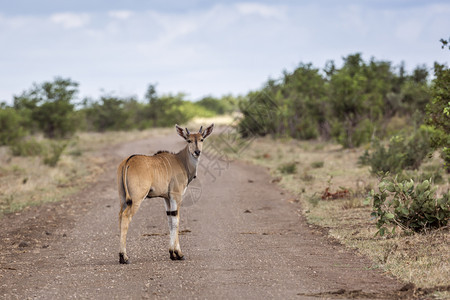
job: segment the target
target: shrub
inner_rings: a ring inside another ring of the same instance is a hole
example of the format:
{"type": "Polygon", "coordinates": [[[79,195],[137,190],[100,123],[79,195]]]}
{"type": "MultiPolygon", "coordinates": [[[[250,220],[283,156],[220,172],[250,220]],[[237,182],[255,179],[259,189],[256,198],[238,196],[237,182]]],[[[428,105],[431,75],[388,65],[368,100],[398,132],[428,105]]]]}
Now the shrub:
{"type": "Polygon", "coordinates": [[[34,139],[29,139],[17,142],[10,146],[10,150],[14,156],[41,156],[43,159],[43,163],[52,167],[56,166],[63,152],[66,148],[69,142],[63,141],[57,141],[39,142],[34,139]]]}
{"type": "Polygon", "coordinates": [[[442,166],[438,165],[432,165],[424,167],[419,173],[418,171],[406,170],[398,174],[398,180],[401,181],[408,180],[408,181],[412,179],[415,181],[421,181],[428,180],[433,184],[440,184],[444,182],[443,171],[443,170],[442,166]]]}
{"type": "Polygon", "coordinates": [[[219,99],[211,96],[207,96],[196,102],[195,104],[201,108],[203,108],[216,114],[222,115],[226,113],[231,113],[234,109],[236,105],[236,101],[235,98],[230,95],[226,96],[223,96],[223,97],[219,99]]]}
{"type": "Polygon", "coordinates": [[[10,108],[0,108],[0,129],[1,127],[0,136],[0,145],[8,145],[12,144],[21,138],[25,135],[25,131],[21,124],[21,117],[14,109],[10,108]]]}
{"type": "Polygon", "coordinates": [[[446,67],[446,66],[435,63],[434,69],[435,73],[435,79],[433,80],[432,91],[432,101],[427,106],[427,112],[428,118],[427,123],[432,126],[435,130],[432,141],[433,147],[436,149],[443,149],[442,153],[442,157],[444,160],[444,166],[449,173],[450,171],[450,89],[448,88],[450,83],[450,68],[446,67]]]}
{"type": "Polygon", "coordinates": [[[287,163],[282,165],[278,168],[281,173],[286,174],[295,174],[297,171],[297,167],[295,163],[287,163]]]}
{"type": "Polygon", "coordinates": [[[66,142],[62,142],[54,141],[49,144],[48,149],[45,154],[43,160],[44,164],[54,167],[56,166],[63,152],[67,146],[69,144],[66,142]]]}
{"type": "Polygon", "coordinates": [[[440,198],[436,198],[436,187],[432,187],[428,179],[416,185],[413,180],[398,182],[397,177],[393,178],[384,177],[380,182],[378,186],[380,192],[376,193],[372,190],[369,194],[367,201],[372,201],[373,209],[371,215],[377,219],[377,234],[384,235],[387,229],[386,224],[394,224],[393,233],[395,230],[396,226],[415,232],[423,232],[427,229],[433,229],[442,227],[447,225],[450,214],[450,192],[448,192],[440,198]]]}
{"type": "Polygon", "coordinates": [[[337,122],[333,122],[332,125],[331,134],[339,144],[346,148],[358,147],[364,144],[369,142],[374,132],[375,128],[372,121],[367,119],[362,121],[356,126],[353,129],[351,136],[349,136],[347,128],[341,123],[337,122]]]}
{"type": "Polygon", "coordinates": [[[430,140],[429,131],[424,127],[419,130],[410,137],[407,138],[403,135],[397,135],[391,138],[387,147],[387,149],[380,141],[375,140],[372,147],[373,149],[371,152],[367,151],[359,158],[359,163],[369,165],[371,166],[371,171],[373,174],[384,173],[388,172],[397,174],[401,172],[405,169],[418,169],[425,157],[431,153],[432,149],[430,145],[430,140]]]}
{"type": "Polygon", "coordinates": [[[11,145],[10,146],[10,150],[13,156],[38,156],[42,154],[44,150],[44,146],[39,142],[34,139],[26,139],[28,140],[23,140],[15,142],[11,145]]]}
{"type": "Polygon", "coordinates": [[[314,161],[316,162],[312,162],[311,165],[312,168],[322,168],[324,166],[324,162],[322,161],[314,161]]]}
{"type": "Polygon", "coordinates": [[[53,138],[71,137],[79,126],[79,122],[76,118],[75,109],[73,102],[78,91],[78,83],[74,82],[69,79],[64,79],[57,76],[53,82],[45,82],[39,85],[35,84],[29,91],[24,91],[20,96],[14,96],[14,107],[17,112],[25,116],[25,123],[29,130],[34,131],[36,127],[40,129],[46,137],[53,138]]]}

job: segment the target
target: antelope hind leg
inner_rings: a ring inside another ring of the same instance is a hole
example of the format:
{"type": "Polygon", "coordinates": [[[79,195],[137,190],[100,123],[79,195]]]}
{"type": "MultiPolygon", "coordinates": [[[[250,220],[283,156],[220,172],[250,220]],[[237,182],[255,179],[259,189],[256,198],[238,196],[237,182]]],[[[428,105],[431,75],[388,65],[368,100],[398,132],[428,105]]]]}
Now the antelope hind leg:
{"type": "Polygon", "coordinates": [[[168,222],[170,233],[169,252],[171,260],[184,260],[185,258],[181,250],[179,242],[179,208],[175,199],[172,198],[165,200],[167,217],[168,218],[168,222]]]}
{"type": "Polygon", "coordinates": [[[119,264],[129,264],[129,258],[126,252],[126,241],[128,228],[132,218],[139,208],[141,201],[126,203],[126,208],[121,207],[121,210],[119,214],[120,236],[119,264]]]}
{"type": "Polygon", "coordinates": [[[129,216],[131,207],[127,206],[125,209],[121,209],[120,213],[119,214],[119,219],[120,239],[119,260],[120,265],[121,264],[129,264],[129,259],[126,253],[126,241],[127,233],[130,221],[130,217],[129,216]]]}

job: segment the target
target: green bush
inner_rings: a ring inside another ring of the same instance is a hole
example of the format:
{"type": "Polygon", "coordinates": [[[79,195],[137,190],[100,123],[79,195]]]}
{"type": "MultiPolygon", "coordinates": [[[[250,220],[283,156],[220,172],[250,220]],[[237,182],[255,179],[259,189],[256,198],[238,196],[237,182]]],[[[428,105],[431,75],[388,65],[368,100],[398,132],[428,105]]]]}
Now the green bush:
{"type": "Polygon", "coordinates": [[[78,83],[74,82],[69,79],[64,79],[57,76],[53,82],[45,82],[39,85],[35,84],[30,90],[24,92],[19,96],[14,96],[14,108],[20,114],[25,116],[25,123],[30,131],[35,131],[37,127],[42,131],[45,136],[51,138],[62,138],[72,136],[80,124],[76,117],[74,104],[72,103],[78,91],[78,83]]]}
{"type": "Polygon", "coordinates": [[[423,232],[429,229],[435,229],[447,225],[450,215],[450,192],[448,192],[440,198],[436,198],[436,187],[433,187],[428,180],[422,182],[417,184],[412,180],[399,182],[396,176],[394,179],[385,177],[381,181],[378,186],[380,192],[376,193],[372,190],[369,194],[367,201],[372,201],[373,209],[371,215],[377,219],[377,234],[383,236],[387,230],[386,224],[394,224],[393,233],[397,225],[406,230],[416,232],[423,232]]]}
{"type": "Polygon", "coordinates": [[[9,145],[14,143],[24,136],[26,132],[21,123],[22,119],[20,115],[14,109],[6,107],[8,108],[0,108],[0,145],[9,145]]]}
{"type": "Polygon", "coordinates": [[[45,150],[45,148],[42,143],[39,142],[32,138],[31,139],[27,139],[14,142],[10,147],[10,150],[13,156],[38,156],[42,154],[45,150]]]}
{"type": "Polygon", "coordinates": [[[297,167],[295,163],[287,163],[282,165],[278,168],[281,173],[286,174],[293,174],[297,173],[297,167]]]}
{"type": "Polygon", "coordinates": [[[362,121],[357,125],[353,128],[351,136],[349,136],[347,128],[341,123],[335,121],[332,124],[331,134],[337,142],[346,148],[358,147],[366,143],[370,142],[372,136],[374,131],[374,126],[373,122],[368,119],[362,121]]]}
{"type": "Polygon", "coordinates": [[[236,100],[231,96],[223,96],[223,97],[219,99],[211,96],[207,96],[196,102],[194,103],[200,107],[219,115],[222,115],[227,113],[231,113],[234,109],[236,105],[236,100]]]}
{"type": "Polygon", "coordinates": [[[69,142],[65,141],[55,141],[55,140],[39,142],[32,138],[30,139],[22,140],[14,143],[10,147],[11,153],[15,156],[39,156],[43,158],[43,163],[52,167],[56,166],[63,152],[66,148],[69,142]]]}
{"type": "Polygon", "coordinates": [[[43,159],[44,164],[54,167],[56,166],[63,152],[69,143],[65,142],[57,141],[53,141],[49,143],[48,147],[43,159]]]}
{"type": "Polygon", "coordinates": [[[434,69],[435,73],[435,79],[433,80],[432,91],[432,101],[427,106],[427,114],[428,118],[427,123],[432,126],[436,130],[433,134],[432,142],[434,149],[442,149],[441,155],[444,160],[444,166],[449,173],[450,171],[450,88],[449,90],[450,82],[450,68],[446,67],[446,66],[435,63],[434,69]]]}
{"type": "Polygon", "coordinates": [[[404,135],[396,135],[391,138],[387,147],[386,147],[378,140],[373,141],[372,151],[366,151],[359,159],[359,163],[365,165],[370,165],[372,174],[384,173],[388,172],[396,174],[401,172],[405,169],[411,169],[413,170],[419,168],[422,162],[432,151],[429,131],[424,127],[417,131],[416,133],[409,137],[405,137],[404,135]]]}
{"type": "Polygon", "coordinates": [[[186,100],[184,100],[185,94],[169,95],[152,98],[148,109],[149,113],[148,117],[153,127],[166,127],[173,126],[173,124],[184,124],[196,116],[205,117],[215,116],[214,112],[208,110],[208,109],[186,100]]]}
{"type": "Polygon", "coordinates": [[[103,132],[109,130],[126,130],[131,129],[132,123],[130,110],[125,109],[127,102],[133,101],[129,99],[121,99],[110,96],[101,96],[99,102],[86,103],[86,105],[90,105],[84,110],[87,125],[89,130],[91,130],[103,132]]]}
{"type": "Polygon", "coordinates": [[[322,168],[324,165],[324,161],[314,161],[316,162],[312,162],[311,165],[312,168],[322,168]]]}
{"type": "Polygon", "coordinates": [[[431,183],[435,184],[439,184],[444,183],[443,169],[442,166],[438,165],[432,165],[424,167],[419,173],[417,170],[405,170],[402,172],[398,174],[398,179],[399,181],[410,180],[419,181],[421,182],[425,180],[429,180],[431,183]]]}

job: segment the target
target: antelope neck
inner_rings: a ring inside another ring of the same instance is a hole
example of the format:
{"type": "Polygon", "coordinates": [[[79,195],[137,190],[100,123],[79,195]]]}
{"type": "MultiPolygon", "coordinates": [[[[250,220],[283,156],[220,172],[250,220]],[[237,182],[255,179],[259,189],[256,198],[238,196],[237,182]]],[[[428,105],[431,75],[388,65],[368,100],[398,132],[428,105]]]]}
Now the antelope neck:
{"type": "Polygon", "coordinates": [[[175,155],[177,156],[177,157],[182,163],[185,168],[186,172],[188,176],[188,184],[195,178],[196,178],[198,162],[199,162],[199,157],[194,157],[189,151],[188,146],[187,146],[175,155]]]}

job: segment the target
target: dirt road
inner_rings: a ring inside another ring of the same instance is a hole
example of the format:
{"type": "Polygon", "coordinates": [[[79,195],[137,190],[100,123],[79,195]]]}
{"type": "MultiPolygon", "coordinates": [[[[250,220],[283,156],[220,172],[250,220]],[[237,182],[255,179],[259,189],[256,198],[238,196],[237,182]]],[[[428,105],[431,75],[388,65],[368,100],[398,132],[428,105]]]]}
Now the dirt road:
{"type": "Polygon", "coordinates": [[[214,178],[200,170],[194,187],[202,194],[198,200],[185,202],[181,210],[181,245],[186,261],[171,261],[167,250],[169,239],[163,199],[146,200],[133,220],[128,235],[128,251],[131,265],[118,264],[118,200],[115,182],[115,169],[122,158],[134,153],[152,153],[160,149],[177,150],[182,148],[184,142],[174,132],[172,136],[131,143],[105,150],[99,154],[111,158],[104,175],[81,192],[64,201],[26,210],[19,213],[1,218],[0,297],[5,299],[26,298],[51,299],[94,298],[98,299],[181,298],[229,299],[294,298],[326,297],[331,298],[391,298],[402,285],[371,268],[371,262],[327,238],[323,233],[309,227],[300,215],[298,205],[288,202],[292,197],[270,182],[270,177],[264,169],[243,163],[232,162],[214,178]]]}

